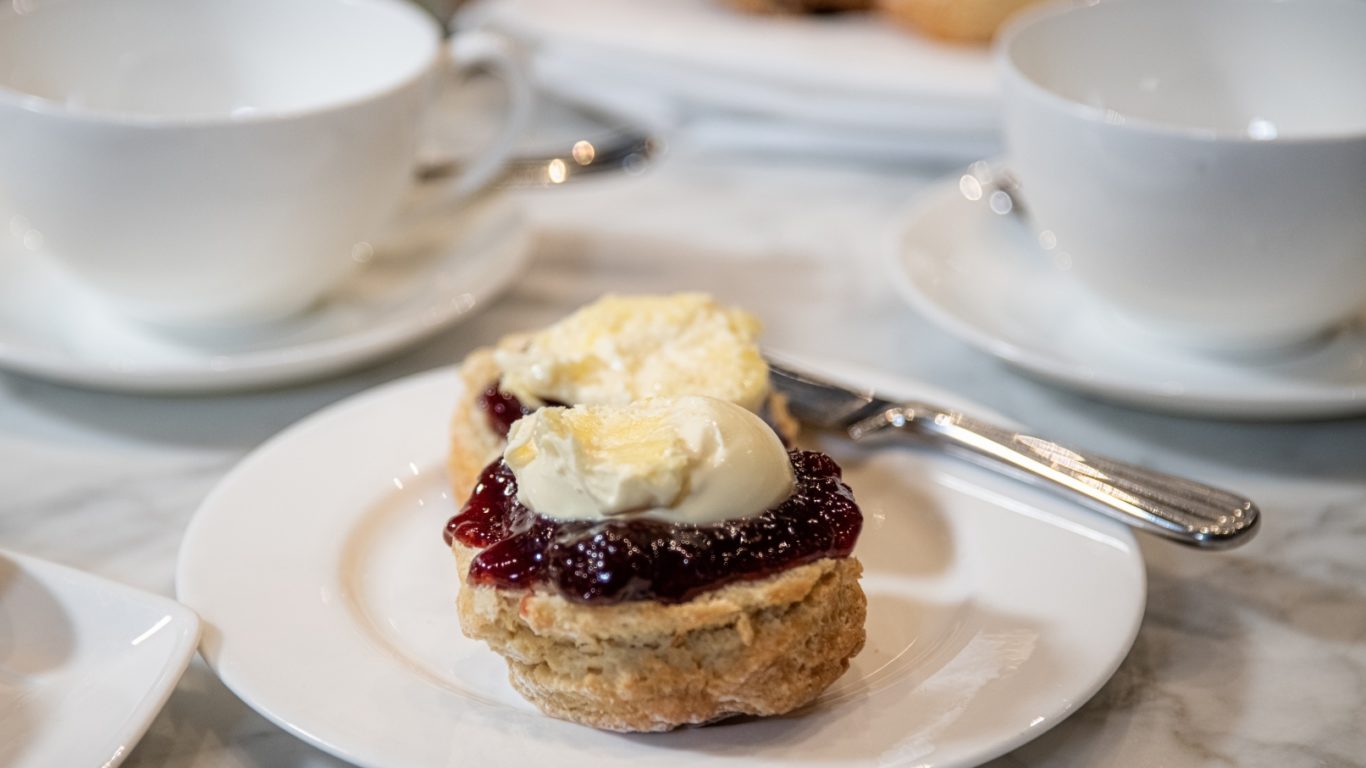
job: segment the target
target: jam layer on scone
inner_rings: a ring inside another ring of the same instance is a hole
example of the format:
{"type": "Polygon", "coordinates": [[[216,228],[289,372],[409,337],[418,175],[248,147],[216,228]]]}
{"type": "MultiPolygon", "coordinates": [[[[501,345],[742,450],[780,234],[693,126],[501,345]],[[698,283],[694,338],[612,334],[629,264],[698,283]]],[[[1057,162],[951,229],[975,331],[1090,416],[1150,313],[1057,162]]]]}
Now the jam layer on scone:
{"type": "Polygon", "coordinates": [[[649,519],[604,522],[554,519],[534,513],[517,500],[517,480],[502,458],[486,466],[469,500],[445,528],[445,538],[482,551],[473,558],[467,583],[516,590],[548,585],[573,602],[607,604],[636,600],[653,600],[665,603],[685,602],[702,592],[739,580],[763,578],[795,566],[830,557],[846,557],[852,552],[862,526],[862,515],[834,460],[821,453],[796,450],[789,452],[796,486],[788,499],[761,514],[709,525],[681,525],[649,519]]]}

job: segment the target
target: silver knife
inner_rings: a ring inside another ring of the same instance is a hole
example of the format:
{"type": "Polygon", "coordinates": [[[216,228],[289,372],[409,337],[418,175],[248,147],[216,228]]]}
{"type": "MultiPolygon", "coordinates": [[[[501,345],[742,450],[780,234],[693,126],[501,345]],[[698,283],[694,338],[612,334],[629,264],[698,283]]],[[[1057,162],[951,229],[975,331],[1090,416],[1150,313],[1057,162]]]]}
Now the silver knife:
{"type": "Polygon", "coordinates": [[[1256,531],[1261,513],[1248,498],[1194,481],[1069,448],[1049,440],[988,423],[962,413],[923,402],[897,402],[881,398],[872,391],[851,389],[769,361],[773,387],[786,397],[793,416],[805,425],[845,432],[854,442],[883,437],[909,438],[928,443],[1014,477],[1064,494],[1090,508],[1127,525],[1183,544],[1210,549],[1230,548],[1248,541],[1256,531]]]}

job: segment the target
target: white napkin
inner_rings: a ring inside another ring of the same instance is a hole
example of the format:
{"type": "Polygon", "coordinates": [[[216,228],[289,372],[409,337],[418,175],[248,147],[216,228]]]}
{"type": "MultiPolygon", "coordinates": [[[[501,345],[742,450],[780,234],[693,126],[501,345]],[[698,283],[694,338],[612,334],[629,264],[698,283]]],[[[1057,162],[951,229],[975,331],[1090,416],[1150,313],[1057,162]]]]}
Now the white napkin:
{"type": "Polygon", "coordinates": [[[666,3],[644,3],[633,0],[486,0],[462,12],[459,25],[490,28],[527,44],[540,87],[560,98],[646,126],[678,142],[708,151],[910,162],[927,158],[974,159],[998,153],[995,86],[986,50],[939,45],[890,27],[887,21],[869,17],[829,18],[748,17],[725,9],[718,0],[672,0],[666,3]]]}

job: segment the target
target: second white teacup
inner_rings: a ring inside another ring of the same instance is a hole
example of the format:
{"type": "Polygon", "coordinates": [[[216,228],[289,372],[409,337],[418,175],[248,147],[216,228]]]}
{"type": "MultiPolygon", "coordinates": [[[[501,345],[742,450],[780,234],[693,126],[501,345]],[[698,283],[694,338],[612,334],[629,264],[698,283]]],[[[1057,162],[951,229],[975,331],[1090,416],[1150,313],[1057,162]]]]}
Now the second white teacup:
{"type": "Polygon", "coordinates": [[[1089,291],[1134,324],[1183,346],[1222,351],[1263,351],[1293,345],[1352,317],[1366,305],[1366,50],[1366,3],[1350,0],[1114,0],[1045,8],[1013,22],[999,39],[1008,161],[1021,181],[1024,204],[1047,240],[1070,256],[1070,270],[1089,291]]]}
{"type": "Polygon", "coordinates": [[[18,3],[0,14],[0,223],[34,250],[46,253],[123,314],[173,329],[232,328],[269,322],[299,312],[347,277],[359,262],[353,255],[389,221],[411,187],[420,129],[446,69],[485,68],[499,74],[512,93],[503,135],[470,171],[454,181],[457,194],[480,186],[497,171],[530,105],[526,84],[514,57],[493,38],[465,37],[446,48],[434,21],[417,7],[400,0],[67,0],[57,3],[18,3]]]}

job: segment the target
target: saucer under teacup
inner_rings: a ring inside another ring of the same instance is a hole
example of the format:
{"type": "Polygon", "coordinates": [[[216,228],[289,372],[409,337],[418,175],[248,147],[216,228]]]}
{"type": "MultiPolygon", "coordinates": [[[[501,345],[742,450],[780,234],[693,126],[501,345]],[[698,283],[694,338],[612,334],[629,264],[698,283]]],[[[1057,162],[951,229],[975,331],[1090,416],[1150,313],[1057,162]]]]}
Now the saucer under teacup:
{"type": "MultiPolygon", "coordinates": [[[[193,393],[255,388],[300,381],[356,367],[397,351],[462,320],[500,294],[521,272],[530,254],[531,232],[518,202],[503,194],[489,194],[448,215],[433,213],[403,216],[368,250],[359,248],[354,256],[365,263],[347,280],[303,314],[266,325],[227,333],[179,334],[153,328],[122,317],[81,286],[25,248],[22,232],[0,232],[0,368],[64,383],[106,390],[149,393],[193,393]]],[[[413,194],[412,208],[421,207],[420,193],[413,194]]]]}
{"type": "Polygon", "coordinates": [[[1044,247],[1022,217],[995,213],[986,199],[971,200],[962,193],[958,177],[934,184],[896,223],[889,257],[896,284],[911,305],[943,329],[1026,372],[1085,393],[1138,406],[1200,416],[1244,418],[1307,418],[1366,412],[1366,316],[1318,340],[1274,354],[1244,357],[1208,354],[1173,346],[1155,335],[1138,330],[1089,295],[1067,275],[1070,257],[1044,247]]]}

